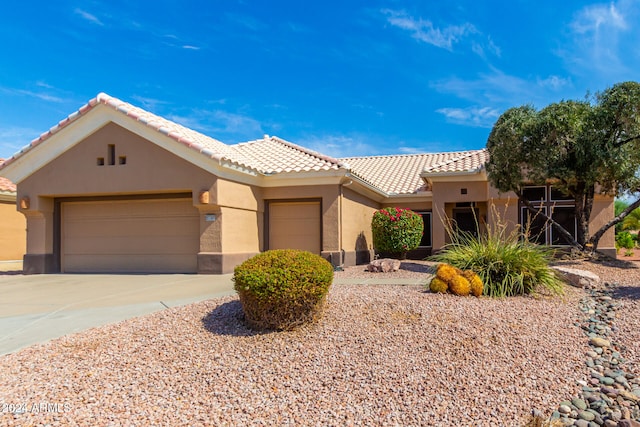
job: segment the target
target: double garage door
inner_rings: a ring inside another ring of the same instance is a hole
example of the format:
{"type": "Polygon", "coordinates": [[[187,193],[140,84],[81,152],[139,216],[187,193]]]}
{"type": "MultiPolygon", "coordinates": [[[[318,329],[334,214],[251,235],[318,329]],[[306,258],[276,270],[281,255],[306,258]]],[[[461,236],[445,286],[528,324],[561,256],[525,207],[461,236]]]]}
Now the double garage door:
{"type": "Polygon", "coordinates": [[[62,202],[60,209],[60,255],[61,271],[68,273],[91,273],[106,272],[129,273],[197,273],[197,254],[199,250],[199,213],[193,206],[191,197],[171,199],[152,199],[77,201],[62,202]]]}

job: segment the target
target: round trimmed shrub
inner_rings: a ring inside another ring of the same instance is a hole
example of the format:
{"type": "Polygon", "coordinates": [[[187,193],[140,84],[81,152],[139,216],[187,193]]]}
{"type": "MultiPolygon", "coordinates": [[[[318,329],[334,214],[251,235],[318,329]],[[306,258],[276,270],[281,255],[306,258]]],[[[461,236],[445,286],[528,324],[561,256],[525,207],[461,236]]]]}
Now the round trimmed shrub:
{"type": "Polygon", "coordinates": [[[322,257],[305,251],[284,249],[267,251],[253,257],[236,267],[234,271],[234,288],[238,294],[245,316],[245,321],[249,327],[259,330],[291,330],[304,324],[316,321],[321,317],[328,292],[333,280],[333,266],[322,257]]]}
{"type": "Polygon", "coordinates": [[[424,227],[422,217],[414,212],[408,209],[393,207],[389,207],[378,210],[374,214],[372,220],[373,247],[376,251],[388,254],[392,257],[401,259],[405,258],[407,252],[418,247],[422,238],[424,227]]]}

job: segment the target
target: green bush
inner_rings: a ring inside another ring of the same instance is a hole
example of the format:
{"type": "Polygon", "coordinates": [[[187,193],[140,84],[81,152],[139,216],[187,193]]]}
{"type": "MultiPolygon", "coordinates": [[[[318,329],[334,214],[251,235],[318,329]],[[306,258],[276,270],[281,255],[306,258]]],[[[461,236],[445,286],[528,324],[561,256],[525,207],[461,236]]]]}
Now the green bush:
{"type": "Polygon", "coordinates": [[[487,231],[477,236],[471,233],[449,231],[452,243],[445,246],[441,252],[431,257],[432,260],[449,264],[462,270],[472,270],[477,273],[484,285],[484,294],[495,297],[501,297],[526,294],[533,292],[538,285],[556,294],[562,294],[562,282],[553,270],[548,266],[553,257],[553,250],[546,246],[541,246],[530,242],[522,232],[516,231],[507,234],[507,225],[498,220],[496,225],[492,227],[487,227],[487,231]]]}
{"type": "Polygon", "coordinates": [[[376,211],[373,216],[372,221],[373,247],[379,253],[385,253],[392,257],[401,259],[405,257],[407,252],[417,248],[421,241],[424,227],[422,217],[409,209],[390,207],[376,211]]]}
{"type": "Polygon", "coordinates": [[[237,292],[244,311],[246,322],[251,328],[261,330],[290,330],[307,323],[315,321],[321,317],[326,297],[333,280],[333,266],[320,256],[308,252],[296,250],[272,250],[256,255],[234,269],[234,288],[237,292]]]}
{"type": "Polygon", "coordinates": [[[635,245],[634,237],[628,231],[624,231],[619,233],[615,235],[616,244],[617,248],[633,249],[635,245]]]}

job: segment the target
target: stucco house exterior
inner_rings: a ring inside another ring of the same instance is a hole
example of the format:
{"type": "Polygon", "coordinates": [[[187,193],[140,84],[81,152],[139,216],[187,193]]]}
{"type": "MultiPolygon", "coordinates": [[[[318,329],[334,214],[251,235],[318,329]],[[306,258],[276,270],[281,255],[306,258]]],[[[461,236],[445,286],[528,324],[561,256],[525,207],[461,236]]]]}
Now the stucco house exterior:
{"type": "MultiPolygon", "coordinates": [[[[321,255],[336,265],[352,265],[369,261],[373,256],[370,224],[374,210],[391,205],[413,209],[424,216],[425,232],[421,248],[412,255],[421,257],[441,248],[448,240],[442,221],[455,220],[459,228],[472,229],[477,217],[482,224],[493,221],[490,205],[501,207],[515,226],[525,216],[514,195],[500,194],[489,185],[484,167],[488,153],[484,150],[425,154],[361,157],[335,159],[275,137],[265,136],[258,140],[229,145],[107,95],[100,94],[1,165],[0,174],[17,183],[18,210],[26,217],[28,229],[24,267],[25,273],[74,272],[122,272],[229,273],[237,264],[262,251],[279,248],[301,248],[321,255]]],[[[613,198],[599,197],[594,207],[593,228],[613,216],[613,198]]],[[[556,209],[551,187],[539,187],[531,190],[545,195],[539,201],[543,209],[556,209]]],[[[614,250],[613,230],[602,238],[600,249],[614,250]]],[[[552,243],[554,236],[547,230],[543,237],[552,243]]]]}
{"type": "MultiPolygon", "coordinates": [[[[0,177],[0,261],[16,261],[22,259],[26,248],[26,222],[25,217],[16,210],[16,188],[15,184],[6,178],[0,177]]],[[[4,159],[0,159],[0,166],[4,161],[4,159]]]]}

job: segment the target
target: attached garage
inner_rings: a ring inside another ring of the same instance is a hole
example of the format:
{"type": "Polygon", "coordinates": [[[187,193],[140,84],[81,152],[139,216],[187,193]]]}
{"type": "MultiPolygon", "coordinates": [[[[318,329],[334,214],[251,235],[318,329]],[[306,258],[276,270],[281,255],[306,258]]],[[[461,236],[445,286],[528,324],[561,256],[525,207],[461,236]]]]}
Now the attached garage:
{"type": "Polygon", "coordinates": [[[275,201],[268,203],[268,249],[297,249],[309,251],[316,254],[320,254],[322,245],[321,210],[321,203],[318,199],[309,201],[275,201]]]}
{"type": "Polygon", "coordinates": [[[60,261],[61,271],[67,273],[100,273],[104,272],[133,273],[196,273],[198,268],[197,263],[197,256],[199,249],[199,213],[192,203],[192,197],[169,198],[139,198],[119,200],[66,200],[60,202],[60,261]]]}

